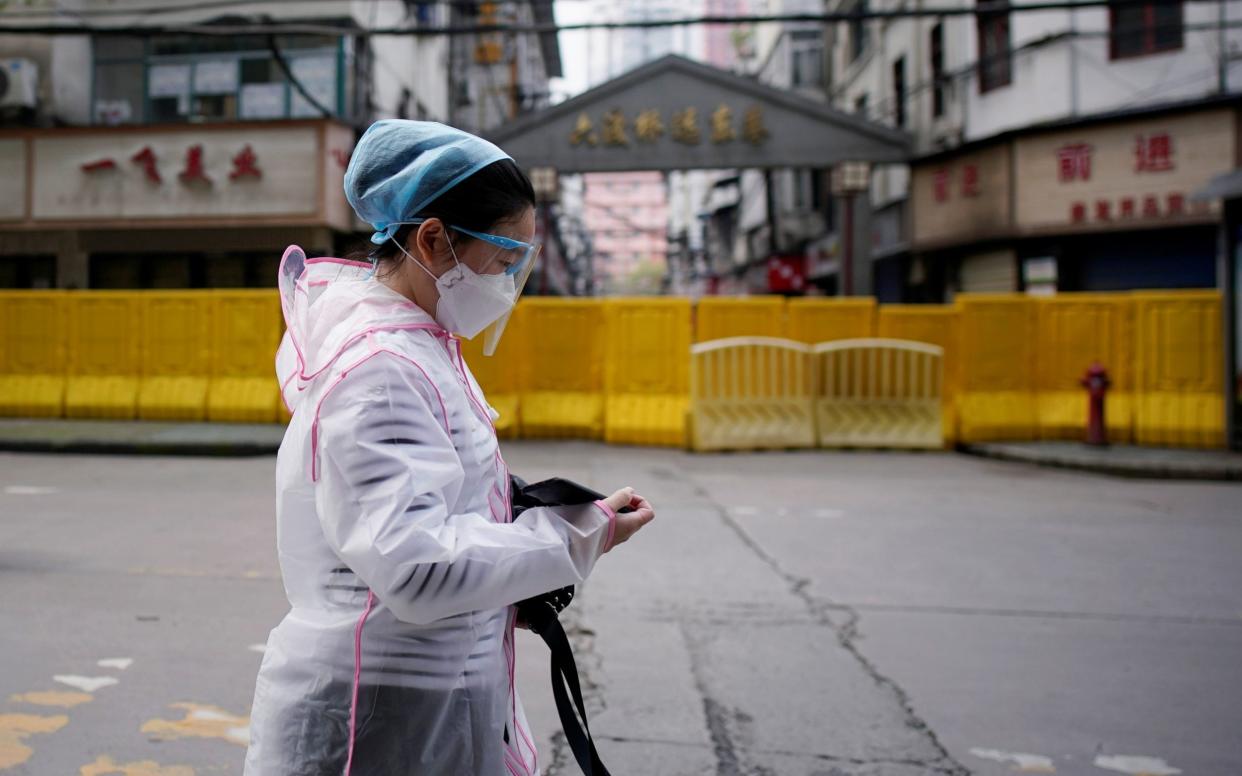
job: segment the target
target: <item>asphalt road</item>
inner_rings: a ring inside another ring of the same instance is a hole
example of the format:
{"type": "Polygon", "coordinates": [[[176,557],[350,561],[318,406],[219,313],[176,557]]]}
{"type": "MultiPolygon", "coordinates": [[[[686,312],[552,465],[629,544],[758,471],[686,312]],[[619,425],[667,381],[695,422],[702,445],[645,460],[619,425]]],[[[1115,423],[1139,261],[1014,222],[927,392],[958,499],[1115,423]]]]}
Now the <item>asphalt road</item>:
{"type": "MultiPolygon", "coordinates": [[[[655,524],[602,560],[569,615],[604,760],[615,774],[770,774],[911,776],[931,773],[1240,774],[1242,758],[1242,485],[1136,482],[946,455],[781,454],[709,456],[578,443],[518,443],[506,447],[510,466],[529,480],[556,473],[605,489],[630,484],[649,496],[660,512],[655,524]]],[[[238,773],[244,754],[248,708],[263,641],[286,609],[274,553],[271,458],[213,459],[0,455],[0,775],[183,776],[238,773]]],[[[523,633],[519,685],[542,742],[540,765],[553,776],[578,772],[557,736],[543,644],[523,633]]]]}

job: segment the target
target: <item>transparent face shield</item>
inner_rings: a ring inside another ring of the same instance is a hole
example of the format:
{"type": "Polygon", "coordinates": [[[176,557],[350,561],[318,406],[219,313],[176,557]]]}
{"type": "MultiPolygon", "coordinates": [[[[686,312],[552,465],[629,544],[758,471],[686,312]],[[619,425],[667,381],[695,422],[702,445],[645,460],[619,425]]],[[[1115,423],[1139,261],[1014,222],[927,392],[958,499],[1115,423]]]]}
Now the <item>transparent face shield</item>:
{"type": "Polygon", "coordinates": [[[490,357],[495,353],[518,301],[531,274],[541,249],[541,245],[528,243],[507,237],[477,232],[453,226],[454,230],[470,236],[495,248],[495,253],[482,264],[484,273],[496,273],[497,269],[512,278],[515,290],[514,307],[483,330],[483,355],[490,357]]]}
{"type": "MultiPolygon", "coordinates": [[[[514,307],[483,329],[483,352],[486,357],[494,355],[518,301],[533,270],[542,246],[537,243],[529,243],[506,236],[474,231],[461,227],[450,225],[449,229],[471,237],[483,244],[484,248],[481,252],[484,258],[479,264],[478,274],[504,274],[512,278],[515,290],[514,307]]],[[[423,219],[403,223],[418,224],[425,223],[423,219]]]]}

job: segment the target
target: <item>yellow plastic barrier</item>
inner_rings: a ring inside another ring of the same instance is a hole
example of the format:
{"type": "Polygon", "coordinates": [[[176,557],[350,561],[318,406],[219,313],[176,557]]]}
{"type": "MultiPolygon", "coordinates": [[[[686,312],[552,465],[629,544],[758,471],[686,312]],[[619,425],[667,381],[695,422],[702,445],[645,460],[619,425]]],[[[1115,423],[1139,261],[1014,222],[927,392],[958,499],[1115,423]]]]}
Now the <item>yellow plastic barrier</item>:
{"type": "Polygon", "coordinates": [[[138,397],[138,416],[143,419],[156,420],[201,421],[206,418],[208,384],[211,370],[212,319],[214,294],[204,291],[144,291],[140,300],[144,310],[142,325],[142,373],[138,397]]]}
{"type": "Polygon", "coordinates": [[[1023,440],[1036,438],[1033,368],[1035,363],[1035,315],[1033,299],[1018,295],[962,294],[956,302],[960,315],[961,349],[961,392],[958,402],[959,440],[966,443],[999,440],[1023,440]]]}
{"type": "Polygon", "coordinates": [[[141,373],[140,338],[143,311],[139,292],[113,291],[93,291],[68,295],[69,347],[69,370],[65,398],[65,416],[71,418],[132,419],[136,417],[139,377],[141,373]]]}
{"type": "Polygon", "coordinates": [[[520,398],[522,384],[523,360],[526,356],[524,323],[526,302],[520,302],[510,319],[495,354],[488,358],[482,352],[484,338],[481,334],[473,340],[462,340],[462,352],[472,373],[483,390],[487,401],[500,415],[493,423],[500,438],[516,438],[520,429],[520,398]]]}
{"type": "Polygon", "coordinates": [[[1136,346],[1135,351],[1137,397],[1135,407],[1135,438],[1141,444],[1175,446],[1221,447],[1225,444],[1224,393],[1221,334],[1221,298],[1216,291],[1135,293],[1136,346]]]}
{"type": "Polygon", "coordinates": [[[758,296],[744,298],[722,297],[704,297],[696,304],[694,328],[695,342],[703,342],[734,337],[756,336],[765,337],[784,337],[785,298],[777,296],[758,296]]]}
{"type": "Polygon", "coordinates": [[[612,443],[683,447],[686,440],[686,419],[689,403],[689,366],[687,356],[691,342],[691,305],[688,299],[665,298],[661,299],[613,299],[605,301],[605,317],[607,333],[605,368],[605,441],[612,443]]]}
{"type": "Polygon", "coordinates": [[[884,305],[879,308],[877,319],[877,329],[879,337],[920,342],[939,346],[943,350],[942,375],[942,436],[946,442],[951,443],[956,440],[957,426],[956,402],[959,393],[960,377],[958,362],[960,347],[959,314],[953,307],[941,305],[884,305]]]}
{"type": "Polygon", "coordinates": [[[788,335],[790,339],[810,344],[846,339],[869,338],[875,336],[877,306],[873,297],[858,297],[841,299],[815,298],[798,298],[789,300],[787,307],[788,335]]]}
{"type": "Polygon", "coordinates": [[[1107,395],[1106,418],[1110,441],[1126,444],[1132,440],[1133,418],[1133,300],[1126,294],[1061,294],[1037,300],[1036,407],[1039,436],[1044,439],[1083,440],[1086,431],[1088,398],[1079,381],[1093,362],[1098,361],[1107,368],[1113,384],[1107,395]]]}
{"type": "Polygon", "coordinates": [[[62,291],[2,291],[0,295],[0,415],[24,417],[60,417],[63,413],[67,363],[67,329],[65,315],[67,293],[62,291]]]}
{"type": "MultiPolygon", "coordinates": [[[[845,405],[816,405],[813,393],[822,363],[805,351],[803,372],[795,371],[799,344],[760,336],[785,332],[807,342],[868,333],[942,347],[942,437],[970,442],[998,439],[1079,438],[1086,420],[1086,396],[1076,381],[1092,361],[1101,360],[1114,380],[1107,404],[1111,439],[1145,444],[1219,446],[1224,442],[1224,393],[1219,293],[1206,291],[1120,294],[1065,294],[1043,301],[1015,295],[961,295],[954,307],[914,305],[875,306],[870,299],[706,298],[693,307],[686,299],[527,299],[519,306],[496,358],[482,359],[477,341],[462,347],[491,404],[502,414],[497,429],[504,436],[603,438],[610,442],[731,449],[814,445],[817,411],[825,444],[870,444],[884,434],[864,427],[834,438],[845,405]],[[690,342],[740,334],[755,335],[726,344],[690,342]]],[[[276,291],[0,291],[0,415],[184,419],[272,422],[283,418],[272,364],[281,324],[276,291]]],[[[891,419],[873,421],[891,438],[900,437],[891,419]]]]}
{"type": "Polygon", "coordinates": [[[697,344],[691,347],[691,448],[698,451],[806,448],[816,446],[814,411],[815,380],[810,346],[790,340],[760,337],[739,337],[697,344]]]}
{"type": "Polygon", "coordinates": [[[943,447],[941,408],[943,350],[938,346],[909,341],[867,338],[821,343],[813,347],[819,370],[816,409],[820,445],[826,447],[861,447],[935,449],[943,447]]]}
{"type": "Polygon", "coordinates": [[[281,334],[281,315],[277,291],[265,290],[236,290],[213,292],[214,312],[212,316],[211,358],[212,365],[207,397],[207,418],[212,421],[264,423],[278,421],[279,390],[274,369],[274,357],[281,334]]]}
{"type": "Polygon", "coordinates": [[[603,372],[604,342],[603,307],[594,299],[534,298],[522,301],[526,335],[522,361],[523,389],[520,400],[521,434],[528,438],[601,438],[603,434],[603,372]]]}

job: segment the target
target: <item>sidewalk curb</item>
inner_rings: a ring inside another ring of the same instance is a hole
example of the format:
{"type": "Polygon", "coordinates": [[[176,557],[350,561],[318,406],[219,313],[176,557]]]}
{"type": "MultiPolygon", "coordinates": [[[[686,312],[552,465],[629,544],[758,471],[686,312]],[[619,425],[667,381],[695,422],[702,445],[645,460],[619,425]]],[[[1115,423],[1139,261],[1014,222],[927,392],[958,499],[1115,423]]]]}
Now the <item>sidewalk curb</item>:
{"type": "Polygon", "coordinates": [[[252,457],[272,455],[278,451],[286,427],[275,424],[232,424],[197,422],[32,419],[0,419],[0,451],[13,453],[153,456],[232,457],[252,457]]]}
{"type": "Polygon", "coordinates": [[[273,455],[279,450],[279,445],[240,442],[194,443],[131,441],[121,442],[83,439],[79,440],[53,441],[0,439],[0,452],[10,453],[151,456],[206,457],[256,457],[273,455]]]}
{"type": "Polygon", "coordinates": [[[1025,450],[1016,445],[972,444],[958,446],[958,451],[976,457],[1059,469],[1089,472],[1130,479],[1209,481],[1228,482],[1242,482],[1242,466],[1224,462],[1219,466],[1206,466],[1193,462],[1178,462],[1128,461],[1120,459],[1110,461],[1096,460],[1087,460],[1080,456],[1051,453],[1035,450],[1025,450]]]}

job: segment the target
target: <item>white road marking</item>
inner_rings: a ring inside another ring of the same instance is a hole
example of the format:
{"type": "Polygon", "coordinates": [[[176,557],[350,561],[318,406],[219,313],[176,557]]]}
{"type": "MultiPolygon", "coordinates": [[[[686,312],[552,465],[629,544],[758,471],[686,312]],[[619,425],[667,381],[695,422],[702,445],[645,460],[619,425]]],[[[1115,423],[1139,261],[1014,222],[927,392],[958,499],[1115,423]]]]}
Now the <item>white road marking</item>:
{"type": "Polygon", "coordinates": [[[759,511],[756,507],[746,506],[737,506],[730,509],[734,514],[741,515],[756,515],[759,511]]]}
{"type": "Polygon", "coordinates": [[[54,681],[70,686],[88,693],[92,693],[103,687],[119,684],[119,682],[116,678],[108,676],[100,677],[90,677],[75,675],[56,675],[52,677],[54,681]]]}
{"type": "Polygon", "coordinates": [[[824,518],[838,518],[846,516],[844,510],[821,508],[816,510],[812,513],[815,517],[824,518]]]}
{"type": "Polygon", "coordinates": [[[1107,756],[1096,756],[1094,764],[1098,768],[1129,774],[1143,774],[1147,776],[1172,776],[1183,773],[1180,769],[1170,766],[1161,758],[1131,755],[1111,755],[1107,756]]]}
{"type": "Polygon", "coordinates": [[[244,727],[237,727],[231,728],[227,731],[226,735],[228,738],[248,745],[250,740],[250,729],[248,725],[244,727]]]}
{"type": "Polygon", "coordinates": [[[54,487],[35,486],[17,485],[6,486],[4,491],[6,495],[28,496],[51,495],[59,492],[59,489],[54,487]]]}
{"type": "Polygon", "coordinates": [[[128,658],[110,658],[97,661],[97,665],[107,668],[115,668],[119,670],[125,670],[132,665],[134,659],[128,658]]]}
{"type": "Polygon", "coordinates": [[[262,643],[256,643],[248,646],[248,650],[259,653],[265,653],[266,649],[266,645],[262,643]]]}
{"type": "Polygon", "coordinates": [[[1021,772],[1044,773],[1055,773],[1055,767],[1051,758],[1040,755],[1021,753],[1015,753],[992,749],[973,748],[969,750],[972,755],[979,758],[1002,763],[1008,763],[1014,766],[1013,770],[1021,772]]]}

